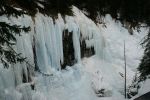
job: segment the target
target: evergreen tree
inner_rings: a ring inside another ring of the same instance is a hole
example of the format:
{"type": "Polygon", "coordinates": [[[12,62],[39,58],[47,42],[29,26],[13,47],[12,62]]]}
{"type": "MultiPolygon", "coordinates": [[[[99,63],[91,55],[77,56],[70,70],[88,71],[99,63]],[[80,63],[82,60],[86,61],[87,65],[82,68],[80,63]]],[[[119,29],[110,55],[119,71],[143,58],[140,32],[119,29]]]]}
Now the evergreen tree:
{"type": "Polygon", "coordinates": [[[144,55],[140,65],[138,69],[140,71],[141,75],[140,76],[140,80],[142,81],[148,78],[149,75],[150,77],[150,30],[149,28],[149,32],[146,38],[142,44],[143,46],[144,44],[145,50],[144,55]]]}
{"type": "Polygon", "coordinates": [[[38,4],[43,5],[41,4],[45,2],[38,0],[14,0],[14,3],[20,8],[27,11],[29,15],[33,16],[37,13],[38,9],[40,11],[43,9],[39,6],[38,5],[38,4]]]}
{"type": "Polygon", "coordinates": [[[44,3],[45,1],[44,6],[44,12],[45,10],[46,14],[56,16],[59,14],[57,13],[61,13],[63,15],[73,15],[71,8],[72,4],[72,0],[45,0],[44,3]]]}
{"type": "MultiPolygon", "coordinates": [[[[12,46],[16,44],[17,41],[16,40],[15,35],[22,35],[20,34],[22,31],[27,32],[30,30],[30,27],[24,27],[23,25],[23,27],[16,25],[10,25],[9,23],[3,22],[1,20],[0,25],[0,58],[1,62],[4,64],[4,67],[9,67],[9,63],[13,63],[14,64],[18,62],[22,62],[26,59],[22,57],[21,58],[21,54],[16,53],[12,46]]],[[[7,15],[7,17],[12,16],[17,17],[22,15],[26,13],[21,10],[18,10],[12,7],[10,6],[12,5],[8,5],[8,1],[6,0],[0,0],[0,16],[7,15]]]]}

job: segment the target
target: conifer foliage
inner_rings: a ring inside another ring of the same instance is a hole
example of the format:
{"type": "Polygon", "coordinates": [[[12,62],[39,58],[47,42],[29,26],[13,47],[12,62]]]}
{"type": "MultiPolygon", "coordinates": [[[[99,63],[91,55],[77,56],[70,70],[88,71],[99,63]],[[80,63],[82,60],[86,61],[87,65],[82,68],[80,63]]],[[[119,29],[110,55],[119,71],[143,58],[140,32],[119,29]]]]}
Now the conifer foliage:
{"type": "MultiPolygon", "coordinates": [[[[15,35],[22,35],[20,34],[22,31],[27,32],[30,30],[30,27],[28,27],[22,26],[24,27],[17,25],[11,25],[8,23],[0,21],[0,61],[3,63],[4,67],[9,67],[9,63],[13,63],[14,64],[18,62],[22,62],[26,59],[23,57],[21,57],[21,54],[16,53],[12,46],[16,44],[16,39],[15,35]]],[[[7,17],[12,16],[17,17],[22,15],[26,13],[20,10],[18,10],[14,8],[9,5],[7,5],[7,0],[0,0],[0,16],[7,15],[7,17]]]]}
{"type": "Polygon", "coordinates": [[[56,15],[59,13],[63,14],[61,15],[67,15],[65,14],[70,15],[72,15],[71,4],[72,4],[71,0],[45,0],[45,9],[44,9],[46,12],[51,14],[56,15]]]}
{"type": "Polygon", "coordinates": [[[72,12],[71,7],[73,2],[71,1],[73,0],[14,0],[15,4],[21,8],[25,10],[32,16],[34,16],[37,12],[41,12],[40,13],[48,15],[52,17],[55,17],[59,14],[57,13],[61,13],[63,15],[72,15],[72,12]]]}
{"type": "Polygon", "coordinates": [[[138,69],[140,72],[141,73],[140,78],[141,81],[146,80],[148,78],[150,78],[149,75],[150,77],[150,30],[149,28],[149,32],[147,36],[146,37],[146,38],[142,44],[145,48],[144,56],[143,57],[141,61],[141,63],[138,69]]]}

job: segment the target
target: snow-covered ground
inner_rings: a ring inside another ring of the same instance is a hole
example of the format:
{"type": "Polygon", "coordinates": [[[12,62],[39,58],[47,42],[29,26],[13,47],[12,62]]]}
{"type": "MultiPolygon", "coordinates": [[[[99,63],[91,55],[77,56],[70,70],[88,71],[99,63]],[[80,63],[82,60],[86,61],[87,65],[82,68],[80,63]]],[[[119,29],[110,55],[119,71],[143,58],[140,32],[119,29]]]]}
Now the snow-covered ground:
{"type": "MultiPolygon", "coordinates": [[[[96,24],[91,20],[84,15],[80,10],[73,6],[73,11],[76,16],[66,16],[64,20],[60,14],[54,25],[54,23],[52,18],[38,13],[34,19],[34,22],[29,16],[25,16],[25,18],[16,19],[12,19],[10,23],[15,23],[28,26],[31,26],[31,34],[26,34],[21,37],[18,37],[18,41],[16,49],[19,52],[23,53],[24,56],[27,57],[29,62],[34,65],[33,63],[34,61],[33,57],[32,46],[35,46],[36,50],[37,62],[40,70],[44,73],[53,75],[49,76],[45,76],[40,73],[35,73],[32,83],[21,83],[22,73],[26,73],[26,77],[28,77],[27,72],[27,66],[19,64],[8,69],[3,69],[2,65],[0,65],[0,100],[51,100],[124,100],[124,42],[125,44],[125,48],[127,68],[127,85],[131,84],[137,68],[139,64],[143,54],[144,49],[142,48],[140,44],[143,38],[146,34],[147,30],[141,27],[141,32],[134,31],[133,35],[130,35],[127,29],[124,28],[121,23],[116,21],[112,19],[110,15],[107,15],[103,18],[106,26],[105,28],[102,24],[96,24]],[[63,55],[62,34],[64,29],[68,29],[69,32],[73,32],[73,44],[75,52],[75,57],[78,63],[73,66],[69,66],[64,70],[60,71],[60,61],[63,62],[63,55]],[[96,53],[93,57],[85,58],[81,59],[80,54],[80,40],[85,39],[87,47],[93,47],[96,53]],[[35,90],[31,90],[30,84],[35,84],[35,90]],[[7,77],[11,78],[12,80],[7,80],[7,77]],[[80,34],[83,34],[81,39],[80,34]]],[[[9,19],[6,18],[1,18],[5,21],[9,19]]],[[[144,88],[150,86],[148,84],[143,87],[144,88]]]]}

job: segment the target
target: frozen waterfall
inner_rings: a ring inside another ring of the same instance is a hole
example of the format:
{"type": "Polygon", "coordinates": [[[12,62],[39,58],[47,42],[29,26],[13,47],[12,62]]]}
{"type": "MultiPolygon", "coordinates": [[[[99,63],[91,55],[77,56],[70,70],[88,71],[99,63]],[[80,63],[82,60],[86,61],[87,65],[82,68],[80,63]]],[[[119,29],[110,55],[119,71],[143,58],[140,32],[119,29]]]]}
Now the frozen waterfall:
{"type": "MultiPolygon", "coordinates": [[[[54,20],[50,17],[49,16],[45,16],[39,13],[37,13],[35,17],[26,16],[17,18],[9,18],[9,19],[4,16],[0,19],[1,21],[5,21],[14,24],[29,26],[31,27],[31,31],[28,34],[24,33],[20,36],[16,36],[17,38],[17,44],[14,48],[17,52],[22,53],[22,57],[27,57],[27,62],[31,65],[29,65],[25,63],[13,65],[7,69],[3,69],[3,65],[1,63],[0,66],[0,99],[3,100],[20,100],[22,96],[24,100],[30,100],[29,92],[31,91],[31,87],[29,87],[32,83],[35,80],[33,79],[35,72],[34,74],[35,65],[38,66],[39,70],[43,73],[48,74],[54,74],[52,70],[56,70],[60,71],[61,69],[61,63],[62,65],[64,61],[63,46],[63,32],[64,30],[68,30],[68,32],[72,32],[72,36],[74,51],[74,55],[76,60],[80,65],[81,61],[81,51],[80,49],[81,41],[84,40],[86,41],[86,47],[89,48],[94,47],[97,56],[102,57],[103,53],[104,43],[104,39],[99,29],[94,22],[86,17],[81,11],[74,7],[73,10],[75,14],[75,16],[67,16],[63,19],[60,14],[58,14],[58,18],[54,20]],[[31,82],[29,84],[23,85],[22,86],[24,79],[26,83],[27,82],[31,82]],[[36,62],[38,64],[35,64],[35,60],[36,62]],[[10,93],[13,92],[13,94],[10,93]]],[[[46,81],[47,81],[44,77],[42,78],[46,81]]],[[[75,76],[78,76],[77,72],[75,76]]]]}
{"type": "Polygon", "coordinates": [[[5,16],[0,16],[0,21],[23,26],[30,26],[32,30],[28,33],[22,33],[21,36],[16,36],[17,40],[17,44],[13,47],[16,52],[22,54],[22,56],[27,58],[25,62],[21,63],[14,64],[10,64],[10,68],[4,68],[3,64],[0,61],[0,100],[105,100],[103,99],[112,100],[124,100],[123,92],[124,78],[123,40],[126,40],[126,44],[127,70],[127,84],[129,85],[134,77],[135,71],[140,61],[140,57],[142,57],[143,51],[140,47],[139,41],[144,37],[148,30],[141,28],[141,35],[135,29],[133,36],[129,35],[128,30],[124,28],[120,22],[114,21],[110,15],[106,15],[103,19],[107,27],[107,28],[100,24],[96,24],[83,13],[82,11],[75,7],[73,9],[74,16],[62,16],[59,13],[57,18],[53,18],[49,16],[38,13],[34,16],[23,15],[25,16],[16,18],[12,17],[8,18],[5,16]],[[106,98],[98,98],[102,94],[98,94],[100,90],[104,90],[106,98]],[[88,56],[94,55],[94,56],[90,57],[88,56]]]}
{"type": "Polygon", "coordinates": [[[75,53],[75,59],[77,60],[78,64],[81,60],[80,44],[81,40],[86,40],[86,44],[87,48],[94,47],[94,49],[96,53],[99,57],[102,57],[103,53],[104,44],[104,40],[103,36],[100,31],[98,27],[96,26],[94,22],[85,17],[85,15],[80,12],[77,8],[74,8],[75,12],[77,16],[74,17],[68,16],[64,19],[60,16],[62,15],[58,15],[58,19],[57,19],[54,21],[51,17],[45,16],[41,14],[37,14],[35,18],[35,25],[34,31],[36,52],[37,58],[37,64],[40,70],[46,73],[51,73],[51,69],[53,68],[57,70],[60,70],[61,68],[61,63],[63,63],[63,42],[62,44],[63,36],[63,31],[66,30],[73,33],[72,37],[73,41],[73,45],[75,53]],[[81,14],[82,16],[79,20],[78,14],[81,14]],[[82,33],[82,38],[81,36],[82,33]]]}

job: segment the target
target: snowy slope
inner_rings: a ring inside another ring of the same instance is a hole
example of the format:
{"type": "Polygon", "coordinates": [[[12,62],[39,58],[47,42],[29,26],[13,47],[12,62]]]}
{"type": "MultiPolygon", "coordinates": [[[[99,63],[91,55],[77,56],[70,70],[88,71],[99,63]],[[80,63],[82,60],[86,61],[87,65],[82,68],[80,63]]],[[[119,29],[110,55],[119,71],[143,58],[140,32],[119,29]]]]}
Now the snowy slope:
{"type": "Polygon", "coordinates": [[[32,66],[28,67],[25,63],[23,64],[18,64],[13,66],[8,69],[4,69],[2,65],[0,65],[0,100],[124,100],[124,55],[123,51],[124,49],[124,40],[126,45],[127,73],[127,84],[130,85],[135,74],[137,68],[139,64],[143,53],[143,49],[141,48],[140,43],[142,39],[146,34],[147,30],[143,28],[140,33],[134,31],[133,35],[130,35],[120,22],[115,22],[108,14],[103,18],[106,25],[106,27],[100,24],[96,24],[90,19],[85,16],[80,10],[73,6],[73,11],[75,16],[66,16],[64,20],[59,13],[58,17],[55,21],[50,17],[37,13],[35,18],[31,18],[30,16],[26,16],[23,18],[20,17],[19,19],[13,18],[8,19],[3,16],[0,20],[18,24],[21,25],[31,26],[31,31],[29,34],[25,34],[21,37],[18,37],[17,47],[14,47],[17,51],[23,53],[23,56],[27,57],[29,62],[32,66]],[[64,70],[60,70],[61,64],[64,60],[63,55],[63,50],[62,35],[64,29],[68,29],[69,32],[73,32],[73,43],[75,59],[77,60],[77,64],[73,66],[69,66],[64,70]],[[80,44],[80,40],[86,40],[86,44],[87,48],[94,47],[95,55],[89,58],[85,58],[81,59],[80,44]],[[28,75],[27,69],[31,70],[29,75],[33,81],[29,83],[22,83],[23,73],[25,74],[27,79],[28,75]],[[36,53],[36,58],[39,69],[44,75],[38,72],[34,72],[34,53],[36,53]],[[100,89],[105,89],[105,97],[97,97],[102,95],[100,93],[96,94],[100,89]],[[30,86],[35,84],[35,88],[33,91],[30,86]],[[33,47],[37,50],[33,53],[33,47]],[[13,80],[7,80],[7,78],[11,79],[13,80]]]}

